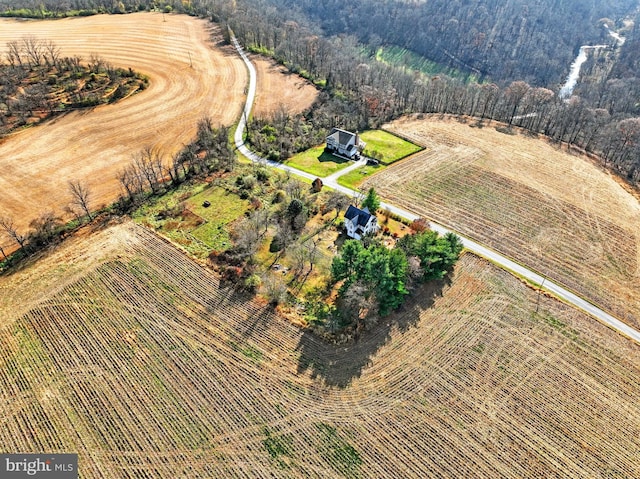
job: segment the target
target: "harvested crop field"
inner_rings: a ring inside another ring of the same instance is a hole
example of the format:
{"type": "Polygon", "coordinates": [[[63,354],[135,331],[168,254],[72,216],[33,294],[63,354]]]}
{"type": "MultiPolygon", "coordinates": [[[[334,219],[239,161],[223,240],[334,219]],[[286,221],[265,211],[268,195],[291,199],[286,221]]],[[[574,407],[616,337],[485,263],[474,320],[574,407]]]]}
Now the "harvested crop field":
{"type": "Polygon", "coordinates": [[[101,478],[252,477],[638,477],[640,473],[640,348],[573,309],[543,296],[536,314],[537,294],[512,276],[469,254],[460,259],[450,283],[425,288],[414,303],[353,345],[330,346],[273,315],[270,309],[221,285],[214,276],[145,229],[126,222],[69,242],[40,262],[0,280],[0,448],[9,451],[79,452],[81,477],[101,478]]]}
{"type": "Polygon", "coordinates": [[[640,202],[615,179],[584,157],[570,154],[540,139],[500,133],[492,126],[475,128],[455,120],[432,117],[424,119],[404,118],[385,127],[427,148],[423,151],[369,179],[364,184],[365,189],[372,186],[388,201],[448,226],[501,252],[567,286],[633,327],[640,326],[640,202]]]}
{"type": "Polygon", "coordinates": [[[247,80],[246,66],[232,48],[216,43],[222,40],[219,29],[206,21],[183,15],[163,15],[159,13],[137,13],[128,15],[104,15],[48,21],[32,21],[0,20],[0,54],[4,53],[6,42],[29,35],[45,40],[51,40],[60,47],[63,56],[79,56],[87,60],[95,53],[115,66],[133,69],[150,77],[150,85],[146,90],[117,104],[73,112],[38,127],[23,131],[4,140],[0,145],[0,204],[4,213],[13,216],[20,227],[26,228],[30,221],[45,210],[52,210],[60,216],[69,200],[67,181],[77,179],[86,180],[92,192],[91,207],[111,203],[121,191],[116,175],[131,159],[133,155],[148,147],[157,149],[168,158],[194,137],[199,119],[209,115],[216,124],[230,125],[238,118],[245,98],[244,91],[247,80]]]}
{"type": "Polygon", "coordinates": [[[257,117],[269,117],[283,108],[288,114],[293,115],[300,113],[311,107],[319,92],[311,83],[299,76],[291,73],[283,66],[270,59],[252,54],[250,58],[256,69],[257,79],[257,91],[252,114],[257,117]]]}

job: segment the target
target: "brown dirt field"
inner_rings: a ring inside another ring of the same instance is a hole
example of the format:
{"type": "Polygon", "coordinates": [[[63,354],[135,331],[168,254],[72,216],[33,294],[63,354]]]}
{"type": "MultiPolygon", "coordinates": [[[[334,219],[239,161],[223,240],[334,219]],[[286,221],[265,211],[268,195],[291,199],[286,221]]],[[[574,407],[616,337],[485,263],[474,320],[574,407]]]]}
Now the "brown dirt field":
{"type": "Polygon", "coordinates": [[[81,477],[104,478],[143,477],[165,478],[188,477],[476,477],[513,478],[640,477],[640,347],[570,307],[543,296],[536,314],[537,293],[509,274],[472,255],[464,255],[449,282],[425,288],[398,314],[388,318],[354,345],[331,346],[274,316],[270,309],[220,284],[216,277],[143,228],[127,223],[67,242],[45,259],[10,276],[0,276],[0,443],[2,450],[79,452],[81,477]]]}
{"type": "Polygon", "coordinates": [[[274,61],[257,55],[251,55],[250,58],[256,68],[257,76],[257,91],[253,111],[253,115],[257,117],[269,117],[283,106],[291,115],[300,113],[309,108],[318,96],[318,90],[309,82],[300,76],[292,74],[283,66],[278,64],[274,61]]]}
{"type": "Polygon", "coordinates": [[[375,187],[383,198],[468,235],[562,283],[615,315],[633,327],[640,326],[640,202],[611,175],[583,156],[571,154],[541,139],[498,133],[494,124],[479,129],[455,120],[433,117],[425,119],[404,118],[385,127],[426,147],[425,151],[390,167],[366,181],[364,187],[375,187]]]}
{"type": "Polygon", "coordinates": [[[103,15],[47,21],[22,21],[0,18],[0,55],[4,54],[7,42],[30,35],[53,42],[59,46],[64,56],[78,56],[88,60],[93,52],[116,66],[134,69],[149,76],[151,82],[148,89],[117,104],[67,114],[43,125],[14,134],[0,143],[0,214],[12,215],[23,230],[41,212],[51,210],[60,215],[68,202],[67,181],[78,179],[86,180],[92,192],[91,207],[112,203],[121,190],[115,174],[130,161],[132,155],[147,147],[156,148],[168,158],[194,137],[198,120],[205,116],[211,117],[217,124],[231,125],[238,119],[245,98],[244,91],[248,78],[243,62],[231,47],[216,43],[221,39],[218,28],[203,20],[183,15],[163,15],[159,13],[138,13],[127,15],[103,15]]]}

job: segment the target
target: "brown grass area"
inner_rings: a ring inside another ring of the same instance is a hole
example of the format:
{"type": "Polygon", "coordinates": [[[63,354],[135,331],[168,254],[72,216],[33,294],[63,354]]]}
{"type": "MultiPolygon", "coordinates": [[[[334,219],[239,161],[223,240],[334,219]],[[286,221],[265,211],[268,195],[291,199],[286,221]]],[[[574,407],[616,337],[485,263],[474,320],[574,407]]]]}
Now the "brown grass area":
{"type": "Polygon", "coordinates": [[[478,129],[454,120],[431,117],[423,120],[404,118],[385,127],[427,147],[424,151],[370,178],[363,187],[374,186],[383,197],[408,209],[449,226],[470,237],[476,239],[564,284],[635,327],[640,326],[640,201],[614,178],[585,157],[570,154],[543,140],[499,133],[491,125],[478,129]]]}
{"type": "Polygon", "coordinates": [[[82,477],[359,477],[639,477],[640,469],[639,347],[575,310],[544,296],[535,314],[537,295],[514,277],[469,254],[462,257],[450,282],[425,287],[400,313],[389,318],[355,344],[334,347],[274,316],[269,308],[220,285],[218,279],[148,231],[129,223],[100,231],[92,237],[71,240],[42,261],[0,281],[0,441],[5,451],[78,451],[82,477]]]}
{"type": "Polygon", "coordinates": [[[168,158],[194,137],[198,120],[208,115],[217,124],[229,125],[236,121],[243,105],[247,74],[243,62],[231,47],[222,45],[219,29],[204,20],[182,15],[163,15],[159,13],[137,13],[128,15],[104,15],[48,21],[19,21],[0,18],[0,55],[4,54],[6,42],[30,35],[45,40],[51,40],[59,46],[64,56],[79,56],[88,61],[93,52],[116,66],[133,69],[150,77],[150,87],[143,92],[116,104],[70,113],[40,126],[13,135],[0,143],[0,202],[2,213],[12,215],[23,230],[41,211],[52,210],[61,215],[69,200],[67,181],[77,179],[86,180],[92,192],[91,207],[112,203],[121,190],[115,174],[131,160],[132,155],[147,147],[156,148],[168,158]]]}
{"type": "Polygon", "coordinates": [[[257,117],[266,117],[270,116],[282,107],[291,115],[298,114],[311,107],[318,95],[318,90],[309,82],[300,76],[292,74],[283,66],[278,64],[274,61],[258,55],[251,55],[251,60],[256,68],[257,76],[257,91],[253,110],[253,115],[257,117]]]}

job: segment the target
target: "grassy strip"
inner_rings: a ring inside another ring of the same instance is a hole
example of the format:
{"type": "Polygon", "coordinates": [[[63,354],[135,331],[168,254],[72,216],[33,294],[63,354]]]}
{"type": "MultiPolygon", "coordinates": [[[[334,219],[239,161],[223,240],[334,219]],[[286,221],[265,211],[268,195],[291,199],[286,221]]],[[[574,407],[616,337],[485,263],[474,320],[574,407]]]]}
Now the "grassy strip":
{"type": "Polygon", "coordinates": [[[447,67],[443,65],[429,60],[424,57],[404,48],[396,46],[385,46],[379,48],[375,54],[375,59],[382,63],[403,67],[419,72],[428,76],[443,74],[459,79],[467,83],[479,83],[479,79],[477,75],[468,73],[454,68],[447,67]]]}

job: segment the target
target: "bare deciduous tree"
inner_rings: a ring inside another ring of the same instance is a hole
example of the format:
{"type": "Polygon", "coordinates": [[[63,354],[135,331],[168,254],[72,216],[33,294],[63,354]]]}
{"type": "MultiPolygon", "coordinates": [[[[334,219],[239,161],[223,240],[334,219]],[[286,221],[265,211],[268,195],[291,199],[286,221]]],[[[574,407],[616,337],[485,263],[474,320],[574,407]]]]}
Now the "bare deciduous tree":
{"type": "Polygon", "coordinates": [[[304,195],[304,191],[306,190],[306,185],[300,181],[294,178],[289,180],[284,186],[284,189],[287,193],[290,198],[295,199],[302,199],[304,195]]]}
{"type": "Polygon", "coordinates": [[[338,191],[331,191],[328,196],[324,206],[326,208],[327,212],[335,208],[336,214],[336,218],[339,216],[340,212],[348,206],[350,201],[348,196],[338,191]]]}
{"type": "Polygon", "coordinates": [[[56,233],[56,229],[61,225],[61,218],[56,216],[53,211],[43,213],[29,224],[32,229],[32,233],[29,236],[29,247],[36,246],[34,247],[44,246],[51,243],[56,233]]]}
{"type": "Polygon", "coordinates": [[[298,244],[291,248],[289,253],[289,257],[293,260],[292,271],[295,277],[301,276],[308,257],[308,250],[304,244],[298,244]]]}
{"type": "Polygon", "coordinates": [[[138,154],[134,155],[132,164],[135,170],[137,176],[141,178],[143,182],[147,183],[153,194],[158,194],[160,187],[160,182],[162,175],[162,160],[158,152],[150,148],[146,148],[138,154]]]}
{"type": "Polygon", "coordinates": [[[293,229],[290,222],[286,221],[282,221],[277,224],[277,230],[276,235],[278,238],[282,251],[286,250],[293,241],[295,236],[293,229]]]}
{"type": "Polygon", "coordinates": [[[45,57],[45,47],[44,42],[32,36],[29,36],[22,39],[22,50],[26,53],[29,63],[32,68],[42,65],[43,61],[45,57]]]}
{"type": "Polygon", "coordinates": [[[347,290],[342,293],[338,299],[341,313],[346,320],[356,325],[358,331],[362,328],[365,318],[375,310],[375,300],[372,294],[370,294],[369,289],[362,281],[358,280],[349,286],[347,290]]]}
{"type": "Polygon", "coordinates": [[[266,297],[272,305],[278,305],[286,300],[287,288],[283,281],[275,275],[267,274],[262,279],[262,288],[266,297]]]}
{"type": "Polygon", "coordinates": [[[7,43],[7,52],[6,54],[7,60],[12,67],[18,66],[23,67],[22,51],[18,41],[14,40],[7,43]]]}
{"type": "Polygon", "coordinates": [[[0,217],[0,228],[12,239],[23,249],[27,239],[27,235],[19,233],[12,217],[0,217]]]}
{"type": "Polygon", "coordinates": [[[77,180],[75,181],[69,181],[68,185],[69,191],[72,197],[72,204],[82,209],[91,222],[93,218],[89,206],[89,201],[91,193],[86,183],[77,180]]]}
{"type": "Polygon", "coordinates": [[[49,66],[54,66],[59,67],[60,54],[61,54],[59,47],[50,40],[44,43],[44,47],[48,56],[45,56],[45,60],[49,66]]]}
{"type": "Polygon", "coordinates": [[[252,256],[258,249],[260,242],[260,233],[256,223],[249,218],[245,218],[234,228],[234,239],[236,250],[246,256],[252,256]]]}
{"type": "Polygon", "coordinates": [[[318,250],[319,241],[313,239],[312,244],[309,248],[308,255],[307,259],[308,259],[310,265],[310,269],[309,272],[311,273],[313,270],[314,265],[321,255],[319,249],[318,250]]]}

